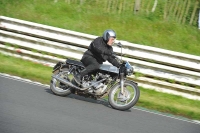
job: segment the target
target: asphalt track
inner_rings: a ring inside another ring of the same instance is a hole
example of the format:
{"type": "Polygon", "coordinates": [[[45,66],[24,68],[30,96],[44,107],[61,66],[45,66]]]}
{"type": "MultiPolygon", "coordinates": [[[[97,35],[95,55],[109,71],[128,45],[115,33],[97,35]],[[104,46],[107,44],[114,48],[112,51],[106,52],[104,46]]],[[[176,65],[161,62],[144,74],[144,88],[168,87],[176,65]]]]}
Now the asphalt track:
{"type": "Polygon", "coordinates": [[[27,82],[20,79],[15,79],[5,76],[0,75],[0,133],[200,133],[200,124],[188,119],[181,118],[159,114],[141,109],[135,108],[135,107],[127,111],[120,111],[112,109],[105,101],[100,100],[96,101],[91,99],[80,97],[75,95],[71,95],[68,97],[60,97],[52,94],[48,87],[48,86],[36,84],[31,82],[27,82]]]}

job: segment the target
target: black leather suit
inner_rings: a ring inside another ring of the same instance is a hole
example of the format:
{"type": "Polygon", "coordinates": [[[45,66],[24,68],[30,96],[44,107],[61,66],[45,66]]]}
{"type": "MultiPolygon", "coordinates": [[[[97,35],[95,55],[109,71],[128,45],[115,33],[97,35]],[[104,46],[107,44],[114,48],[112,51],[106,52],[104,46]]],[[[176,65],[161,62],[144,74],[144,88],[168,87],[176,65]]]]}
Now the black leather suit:
{"type": "Polygon", "coordinates": [[[109,46],[103,39],[103,37],[99,37],[92,41],[88,49],[84,54],[81,60],[81,61],[84,65],[86,69],[84,69],[80,74],[82,78],[83,76],[93,72],[98,69],[99,69],[100,65],[101,64],[106,61],[110,62],[113,65],[117,67],[121,66],[120,65],[118,61],[112,56],[113,50],[112,46],[109,46]]]}

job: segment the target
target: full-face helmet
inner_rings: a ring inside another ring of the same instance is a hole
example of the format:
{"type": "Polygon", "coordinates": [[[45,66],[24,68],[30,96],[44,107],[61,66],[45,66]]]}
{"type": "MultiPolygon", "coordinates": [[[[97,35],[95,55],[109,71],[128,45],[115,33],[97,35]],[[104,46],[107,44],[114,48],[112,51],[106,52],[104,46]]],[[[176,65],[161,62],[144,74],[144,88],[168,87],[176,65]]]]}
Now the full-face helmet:
{"type": "Polygon", "coordinates": [[[116,34],[114,30],[108,29],[109,30],[105,30],[103,34],[103,38],[106,43],[108,42],[110,37],[116,38],[116,34]]]}

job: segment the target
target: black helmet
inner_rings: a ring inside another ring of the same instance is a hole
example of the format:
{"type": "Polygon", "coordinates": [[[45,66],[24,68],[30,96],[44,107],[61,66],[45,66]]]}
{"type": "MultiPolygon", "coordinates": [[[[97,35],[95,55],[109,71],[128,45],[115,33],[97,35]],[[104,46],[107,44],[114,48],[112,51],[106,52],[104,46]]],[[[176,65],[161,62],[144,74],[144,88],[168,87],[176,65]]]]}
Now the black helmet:
{"type": "Polygon", "coordinates": [[[110,37],[112,37],[116,38],[116,34],[114,30],[108,29],[110,30],[105,30],[103,34],[103,38],[106,43],[108,42],[110,37]]]}

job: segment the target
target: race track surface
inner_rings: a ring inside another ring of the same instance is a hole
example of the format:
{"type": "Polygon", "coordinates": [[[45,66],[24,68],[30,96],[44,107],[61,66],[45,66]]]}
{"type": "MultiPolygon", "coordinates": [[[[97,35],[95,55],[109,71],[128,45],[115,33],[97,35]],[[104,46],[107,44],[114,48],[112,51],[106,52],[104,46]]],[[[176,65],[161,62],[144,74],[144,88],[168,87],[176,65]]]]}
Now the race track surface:
{"type": "Polygon", "coordinates": [[[194,122],[186,119],[177,118],[172,116],[167,116],[146,111],[135,107],[127,111],[120,111],[112,109],[105,101],[99,100],[94,100],[87,98],[80,97],[75,95],[71,95],[68,97],[60,97],[53,94],[47,86],[35,84],[33,83],[15,79],[4,76],[0,76],[0,133],[200,133],[200,124],[194,122]]]}

